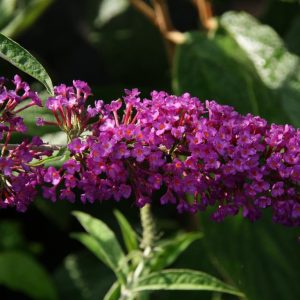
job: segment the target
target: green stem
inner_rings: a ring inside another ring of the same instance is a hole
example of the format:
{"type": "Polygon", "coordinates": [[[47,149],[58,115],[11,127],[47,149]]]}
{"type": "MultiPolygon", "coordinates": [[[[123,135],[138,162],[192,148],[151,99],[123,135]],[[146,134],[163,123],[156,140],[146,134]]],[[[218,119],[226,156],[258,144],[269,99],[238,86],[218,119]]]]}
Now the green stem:
{"type": "Polygon", "coordinates": [[[140,209],[140,217],[142,229],[142,238],[140,243],[140,247],[143,251],[141,260],[129,278],[126,285],[121,290],[121,295],[120,300],[131,300],[138,299],[139,295],[136,295],[131,292],[131,289],[139,279],[141,275],[145,272],[145,267],[147,268],[148,263],[150,256],[151,258],[152,251],[154,247],[155,235],[155,225],[153,217],[151,211],[151,206],[148,204],[140,209]]]}

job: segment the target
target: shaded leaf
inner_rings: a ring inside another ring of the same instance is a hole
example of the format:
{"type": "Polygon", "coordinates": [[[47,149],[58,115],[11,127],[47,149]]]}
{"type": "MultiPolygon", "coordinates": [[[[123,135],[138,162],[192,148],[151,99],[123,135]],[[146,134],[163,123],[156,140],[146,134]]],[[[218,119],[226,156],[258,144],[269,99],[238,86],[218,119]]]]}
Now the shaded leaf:
{"type": "Polygon", "coordinates": [[[115,217],[117,218],[122,234],[125,244],[128,250],[128,252],[138,249],[138,241],[137,236],[135,232],[130,224],[127,220],[122,213],[116,210],[115,212],[114,210],[115,217]]]}
{"type": "Polygon", "coordinates": [[[243,296],[243,294],[233,287],[229,285],[224,283],[216,278],[208,274],[198,271],[191,270],[185,269],[171,269],[169,270],[165,270],[140,278],[137,284],[134,288],[133,291],[166,290],[192,290],[213,291],[226,293],[239,296],[243,296]]]}
{"type": "Polygon", "coordinates": [[[0,255],[0,284],[8,288],[25,294],[33,299],[38,299],[53,300],[57,299],[56,291],[52,282],[49,276],[44,268],[35,260],[31,257],[21,252],[2,252],[0,255]]]}
{"type": "Polygon", "coordinates": [[[106,265],[113,270],[114,270],[115,266],[111,262],[109,258],[100,243],[98,243],[97,239],[90,235],[85,233],[72,233],[70,237],[74,238],[80,242],[95,255],[106,265]]]}
{"type": "Polygon", "coordinates": [[[0,33],[0,57],[6,60],[15,66],[22,71],[28,74],[43,84],[46,88],[49,93],[53,95],[53,85],[51,80],[49,76],[43,66],[26,50],[17,43],[9,38],[0,33]]]}
{"type": "Polygon", "coordinates": [[[208,213],[202,213],[200,217],[201,227],[206,237],[202,241],[206,245],[201,254],[201,259],[210,259],[223,277],[229,282],[234,282],[238,287],[242,291],[246,294],[247,299],[252,300],[262,299],[267,300],[292,300],[297,299],[300,294],[300,287],[298,282],[300,265],[300,253],[297,238],[299,231],[297,228],[287,228],[276,224],[272,224],[269,215],[266,219],[251,223],[240,216],[236,216],[225,220],[219,224],[212,222],[208,213]]]}
{"type": "Polygon", "coordinates": [[[101,221],[85,213],[81,212],[74,212],[73,214],[88,233],[96,240],[99,245],[99,250],[101,247],[101,255],[105,256],[105,258],[110,267],[112,268],[116,275],[120,277],[124,272],[125,274],[128,269],[125,256],[117,240],[115,235],[111,229],[105,224],[101,221]]]}

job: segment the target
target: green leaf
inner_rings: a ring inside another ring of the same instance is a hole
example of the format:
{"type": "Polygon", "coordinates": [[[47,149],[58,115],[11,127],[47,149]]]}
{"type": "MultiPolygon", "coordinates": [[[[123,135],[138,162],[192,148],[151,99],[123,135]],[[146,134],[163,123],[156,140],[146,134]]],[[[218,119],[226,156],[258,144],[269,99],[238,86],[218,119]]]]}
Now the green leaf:
{"type": "Polygon", "coordinates": [[[120,284],[119,282],[115,282],[111,287],[107,293],[104,298],[104,300],[119,300],[120,298],[120,284]]]}
{"type": "Polygon", "coordinates": [[[249,14],[242,12],[227,12],[221,17],[220,22],[223,27],[235,40],[247,55],[254,65],[261,78],[268,87],[273,88],[277,88],[294,72],[295,63],[297,65],[298,57],[288,52],[283,42],[276,32],[270,27],[262,24],[249,14]]]}
{"type": "Polygon", "coordinates": [[[130,224],[127,220],[122,213],[116,210],[115,212],[114,210],[115,217],[117,218],[122,234],[125,244],[128,250],[128,252],[138,249],[138,241],[137,236],[135,232],[130,224]]]}
{"type": "Polygon", "coordinates": [[[44,268],[35,260],[31,257],[21,252],[0,252],[0,284],[12,290],[24,293],[25,294],[32,299],[38,299],[53,300],[57,299],[56,291],[52,282],[49,276],[44,268]]]}
{"type": "Polygon", "coordinates": [[[107,263],[112,269],[119,278],[123,274],[127,272],[128,268],[126,261],[126,258],[117,240],[115,235],[111,229],[105,224],[101,221],[85,213],[81,212],[74,212],[73,214],[88,233],[97,241],[99,249],[102,248],[100,256],[105,257],[107,263]]]}
{"type": "Polygon", "coordinates": [[[86,233],[72,233],[70,237],[74,238],[79,241],[106,265],[113,270],[115,267],[111,262],[109,258],[100,243],[98,243],[97,239],[90,235],[86,233]]]}
{"type": "Polygon", "coordinates": [[[284,43],[275,31],[271,27],[261,24],[253,17],[245,13],[229,12],[222,16],[220,22],[223,27],[234,39],[252,63],[264,84],[271,89],[275,90],[279,96],[281,104],[290,119],[284,121],[292,123],[296,126],[300,126],[300,75],[299,71],[300,65],[300,58],[292,53],[288,52],[284,43]]]}
{"type": "Polygon", "coordinates": [[[299,229],[295,228],[288,228],[271,222],[271,215],[266,212],[262,220],[252,223],[247,220],[243,219],[241,215],[226,219],[221,223],[213,223],[210,218],[211,212],[201,213],[199,218],[205,238],[200,241],[206,246],[201,252],[201,259],[206,261],[210,259],[219,272],[226,281],[235,283],[241,291],[245,293],[248,300],[255,300],[259,299],[270,300],[291,300],[298,299],[300,292],[299,280],[300,258],[299,244],[297,242],[297,237],[299,234],[299,229]]]}
{"type": "Polygon", "coordinates": [[[163,269],[168,266],[175,262],[179,255],[183,253],[193,242],[200,239],[203,235],[200,233],[180,233],[175,237],[158,243],[156,248],[157,248],[151,261],[151,269],[155,271],[158,270],[163,269]]]}
{"type": "Polygon", "coordinates": [[[168,270],[165,270],[140,278],[137,285],[132,289],[137,292],[141,291],[158,290],[179,290],[210,291],[226,293],[238,296],[243,297],[243,294],[233,287],[227,284],[208,274],[199,271],[184,269],[172,269],[168,270]]]}
{"type": "Polygon", "coordinates": [[[0,57],[6,60],[15,66],[19,69],[28,74],[43,84],[49,93],[53,95],[53,85],[51,80],[49,76],[43,66],[26,50],[17,43],[9,38],[0,33],[0,57]]]}
{"type": "Polygon", "coordinates": [[[267,117],[269,121],[276,122],[286,121],[286,115],[284,115],[279,96],[265,85],[259,77],[251,62],[231,37],[226,34],[218,34],[212,38],[210,38],[198,32],[189,32],[187,36],[186,42],[176,48],[173,72],[173,85],[176,93],[180,94],[187,92],[199,97],[203,101],[207,99],[213,99],[222,104],[227,104],[232,105],[241,113],[251,113],[267,117]]]}

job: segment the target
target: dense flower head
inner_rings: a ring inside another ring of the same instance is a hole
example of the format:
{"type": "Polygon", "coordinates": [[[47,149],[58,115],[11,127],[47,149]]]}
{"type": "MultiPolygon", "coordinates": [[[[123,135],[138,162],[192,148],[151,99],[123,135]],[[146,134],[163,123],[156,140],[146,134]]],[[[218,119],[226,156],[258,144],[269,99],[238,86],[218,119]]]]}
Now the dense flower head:
{"type": "Polygon", "coordinates": [[[274,221],[291,226],[299,226],[300,222],[299,214],[300,148],[300,131],[288,125],[270,125],[262,118],[250,115],[242,116],[231,107],[217,104],[213,101],[202,102],[186,93],[180,96],[169,95],[165,92],[152,91],[150,99],[141,99],[139,90],[125,90],[124,102],[117,100],[105,105],[96,103],[94,107],[88,108],[92,115],[99,117],[90,125],[91,134],[84,138],[78,137],[69,142],[68,146],[72,154],[71,159],[64,164],[60,171],[60,185],[53,184],[44,188],[44,195],[54,200],[61,195],[65,199],[75,201],[75,188],[80,191],[80,198],[83,203],[114,199],[118,201],[123,198],[135,197],[135,205],[142,206],[152,201],[153,193],[158,190],[162,193],[160,204],[175,204],[180,212],[188,211],[193,212],[205,210],[209,205],[216,208],[211,218],[218,221],[242,211],[243,216],[253,221],[260,217],[262,209],[272,207],[274,221]]]}
{"type": "Polygon", "coordinates": [[[0,142],[1,146],[0,159],[0,208],[10,207],[16,207],[18,211],[25,211],[27,207],[33,200],[37,193],[36,186],[42,182],[39,175],[40,167],[36,167],[30,164],[34,161],[38,161],[43,157],[51,154],[52,151],[45,149],[38,149],[44,143],[39,137],[35,137],[30,141],[26,139],[21,143],[15,147],[9,148],[9,142],[14,132],[26,132],[26,127],[22,119],[18,113],[34,105],[41,106],[41,101],[36,92],[32,91],[27,83],[23,81],[17,74],[12,81],[14,88],[12,89],[8,88],[9,81],[4,78],[0,78],[0,142]]]}
{"type": "Polygon", "coordinates": [[[85,109],[84,105],[87,99],[91,94],[91,90],[87,83],[79,80],[73,80],[73,86],[69,87],[64,84],[59,85],[54,88],[54,97],[48,98],[45,105],[50,110],[51,110],[57,122],[48,122],[38,117],[36,122],[38,126],[49,125],[54,125],[59,126],[62,130],[66,132],[69,138],[78,137],[84,131],[91,116],[89,110],[85,109]]]}
{"type": "MultiPolygon", "coordinates": [[[[55,88],[55,96],[48,99],[45,106],[53,112],[59,126],[67,133],[69,140],[67,147],[70,155],[60,168],[48,167],[37,167],[37,182],[41,185],[44,197],[54,201],[64,199],[74,203],[78,197],[83,203],[90,202],[134,198],[137,206],[141,207],[150,202],[160,193],[160,205],[174,204],[179,212],[191,212],[204,211],[210,206],[214,208],[212,219],[221,222],[225,217],[240,214],[252,221],[260,218],[263,209],[270,207],[273,212],[273,221],[290,226],[300,226],[300,200],[299,196],[300,170],[300,130],[288,125],[268,124],[264,119],[250,114],[243,116],[229,106],[219,104],[214,101],[203,102],[187,93],[177,96],[161,91],[153,91],[149,98],[141,98],[138,89],[125,90],[125,97],[106,104],[101,100],[94,101],[94,105],[86,105],[86,100],[91,94],[90,88],[83,81],[74,81],[72,87],[61,85],[55,88]]],[[[4,176],[9,176],[15,163],[0,160],[4,176]]],[[[4,123],[0,129],[0,134],[6,131],[4,123]]],[[[47,125],[43,120],[38,119],[39,125],[47,125]]],[[[30,161],[30,157],[25,155],[22,159],[30,161]]]]}
{"type": "Polygon", "coordinates": [[[18,114],[18,113],[30,107],[35,105],[42,106],[41,100],[36,92],[32,91],[27,83],[23,81],[17,74],[12,81],[13,89],[8,88],[9,82],[6,78],[0,77],[0,139],[2,139],[4,133],[13,132],[13,131],[24,132],[26,131],[26,127],[24,123],[22,118],[18,114]]]}

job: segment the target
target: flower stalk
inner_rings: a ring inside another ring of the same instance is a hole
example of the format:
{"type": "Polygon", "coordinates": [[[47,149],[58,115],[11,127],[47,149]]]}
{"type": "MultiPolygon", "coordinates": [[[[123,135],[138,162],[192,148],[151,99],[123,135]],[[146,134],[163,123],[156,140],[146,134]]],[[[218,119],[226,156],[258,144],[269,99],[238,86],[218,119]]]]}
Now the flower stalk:
{"type": "Polygon", "coordinates": [[[153,249],[153,245],[155,237],[155,233],[156,229],[155,228],[155,224],[151,211],[151,206],[150,204],[146,204],[145,206],[140,209],[140,214],[142,229],[143,230],[141,244],[140,242],[141,249],[145,250],[144,251],[144,254],[148,256],[152,249],[153,249]]]}

